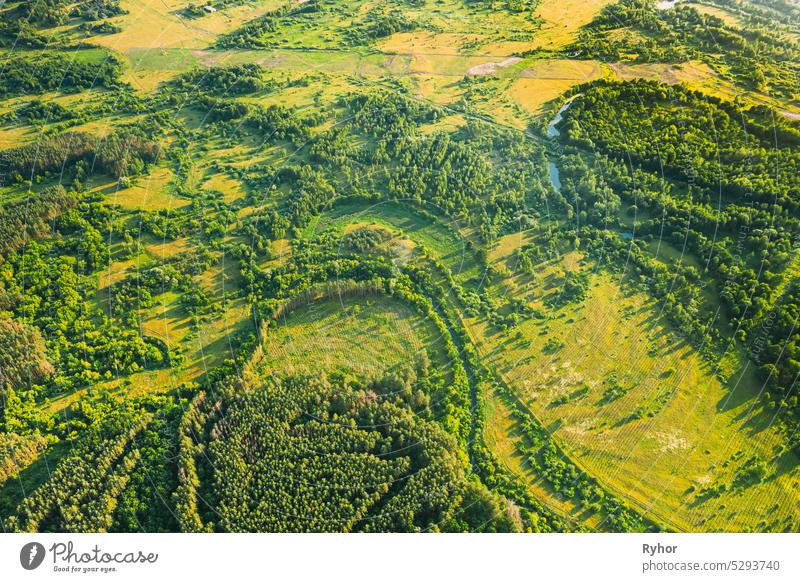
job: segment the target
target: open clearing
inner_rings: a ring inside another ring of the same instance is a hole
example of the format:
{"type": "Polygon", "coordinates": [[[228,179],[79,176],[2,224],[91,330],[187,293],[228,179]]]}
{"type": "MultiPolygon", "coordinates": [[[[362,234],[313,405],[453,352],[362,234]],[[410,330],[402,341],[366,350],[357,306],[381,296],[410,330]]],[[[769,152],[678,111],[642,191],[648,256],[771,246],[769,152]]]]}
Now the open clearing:
{"type": "Polygon", "coordinates": [[[313,221],[306,231],[306,237],[329,228],[345,229],[347,225],[361,224],[366,225],[375,224],[383,226],[395,231],[400,236],[408,238],[440,259],[451,271],[458,281],[469,281],[482,276],[478,268],[474,257],[467,248],[465,235],[461,235],[458,225],[452,224],[448,226],[423,218],[411,210],[395,203],[387,202],[366,207],[362,204],[340,204],[313,221]]]}
{"type": "Polygon", "coordinates": [[[189,200],[174,195],[169,192],[167,187],[173,177],[172,170],[160,167],[155,169],[149,174],[141,178],[132,187],[119,189],[108,195],[108,201],[113,204],[117,204],[128,210],[166,210],[182,208],[190,204],[189,200]]]}
{"type": "MultiPolygon", "coordinates": [[[[640,293],[627,294],[609,274],[591,275],[590,293],[582,304],[565,306],[545,320],[529,320],[521,325],[519,340],[496,333],[480,321],[470,325],[486,362],[497,370],[548,429],[556,435],[579,464],[636,506],[653,512],[657,518],[680,530],[744,531],[750,529],[783,530],[799,518],[797,507],[784,501],[797,496],[798,470],[780,450],[781,440],[767,411],[761,409],[755,398],[760,387],[748,371],[733,377],[727,385],[720,382],[706,363],[672,333],[659,316],[659,305],[640,293]],[[770,475],[761,482],[717,496],[699,494],[701,490],[732,482],[746,460],[754,456],[771,463],[770,475]]],[[[543,266],[528,294],[534,307],[543,308],[541,298],[553,292],[564,270],[592,268],[565,258],[560,264],[543,266]]]]}
{"type": "Polygon", "coordinates": [[[342,368],[373,377],[414,362],[416,357],[431,352],[440,366],[445,363],[442,347],[443,342],[432,323],[425,320],[411,308],[393,299],[377,297],[359,299],[321,300],[298,308],[270,327],[265,341],[263,365],[269,370],[290,373],[303,371],[320,373],[342,368]]]}
{"type": "Polygon", "coordinates": [[[285,2],[270,0],[228,8],[197,18],[187,18],[181,12],[194,3],[188,0],[121,0],[120,6],[129,13],[110,20],[123,29],[119,33],[94,37],[89,41],[124,54],[132,49],[143,49],[155,51],[166,48],[203,48],[212,43],[220,34],[233,30],[245,22],[274,9],[285,2]]]}
{"type": "Polygon", "coordinates": [[[613,0],[541,0],[534,14],[538,17],[543,19],[544,23],[533,44],[532,48],[557,50],[571,43],[580,28],[592,21],[604,6],[613,3],[613,0]]]}

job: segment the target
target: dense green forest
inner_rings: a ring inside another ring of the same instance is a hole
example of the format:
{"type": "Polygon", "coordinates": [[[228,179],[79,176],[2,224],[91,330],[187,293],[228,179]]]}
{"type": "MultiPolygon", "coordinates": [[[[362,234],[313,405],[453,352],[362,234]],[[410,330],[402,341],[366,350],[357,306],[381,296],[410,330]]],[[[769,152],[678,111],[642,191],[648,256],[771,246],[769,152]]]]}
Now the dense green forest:
{"type": "Polygon", "coordinates": [[[0,7],[0,522],[6,532],[169,531],[525,532],[796,531],[800,528],[800,409],[796,384],[799,368],[800,115],[797,26],[776,21],[776,13],[799,10],[788,1],[717,0],[665,8],[649,0],[587,3],[580,15],[563,15],[554,0],[439,3],[425,0],[183,3],[178,11],[114,0],[8,1],[0,7]],[[705,71],[709,82],[674,80],[688,68],[705,71]],[[599,72],[561,82],[587,63],[599,72]],[[153,26],[163,26],[164,39],[146,36],[153,26]]]}

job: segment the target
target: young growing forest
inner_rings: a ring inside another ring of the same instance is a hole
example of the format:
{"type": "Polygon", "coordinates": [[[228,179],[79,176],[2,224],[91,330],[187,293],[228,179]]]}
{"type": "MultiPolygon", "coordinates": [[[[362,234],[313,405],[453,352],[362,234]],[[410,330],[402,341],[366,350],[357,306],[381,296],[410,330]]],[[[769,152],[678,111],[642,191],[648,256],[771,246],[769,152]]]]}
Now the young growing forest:
{"type": "Polygon", "coordinates": [[[0,523],[7,532],[799,532],[800,521],[800,4],[794,0],[135,0],[0,0],[0,523]]]}

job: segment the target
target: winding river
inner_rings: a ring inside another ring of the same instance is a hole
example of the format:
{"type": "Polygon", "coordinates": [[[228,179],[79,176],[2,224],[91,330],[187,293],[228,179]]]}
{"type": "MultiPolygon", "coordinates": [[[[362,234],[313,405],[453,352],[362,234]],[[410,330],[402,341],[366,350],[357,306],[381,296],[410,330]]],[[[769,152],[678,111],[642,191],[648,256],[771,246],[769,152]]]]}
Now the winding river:
{"type": "MultiPolygon", "coordinates": [[[[554,117],[547,126],[546,136],[551,139],[560,136],[560,131],[555,127],[563,120],[563,113],[569,108],[572,103],[572,99],[563,104],[554,117]]],[[[561,191],[561,186],[559,170],[555,162],[551,158],[548,162],[549,166],[549,173],[551,182],[556,191],[561,191]]]]}

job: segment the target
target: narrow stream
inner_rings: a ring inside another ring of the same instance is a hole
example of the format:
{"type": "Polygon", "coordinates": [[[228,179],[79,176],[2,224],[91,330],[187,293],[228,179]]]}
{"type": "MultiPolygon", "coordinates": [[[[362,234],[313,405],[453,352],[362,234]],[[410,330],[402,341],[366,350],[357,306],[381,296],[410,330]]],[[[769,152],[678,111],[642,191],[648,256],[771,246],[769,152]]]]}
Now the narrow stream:
{"type": "MultiPolygon", "coordinates": [[[[561,132],[555,127],[563,120],[563,113],[569,108],[572,103],[571,99],[563,104],[554,117],[547,126],[547,130],[546,134],[549,139],[557,138],[561,132]]],[[[555,190],[561,193],[562,184],[560,180],[560,172],[553,158],[548,159],[549,173],[550,180],[555,190]]],[[[621,232],[620,235],[627,240],[632,240],[634,236],[633,232],[621,232]]]]}
{"type": "Polygon", "coordinates": [[[549,161],[549,173],[551,182],[556,191],[561,192],[561,187],[560,176],[558,168],[553,161],[549,161]]]}
{"type": "Polygon", "coordinates": [[[556,137],[560,135],[560,131],[556,129],[556,125],[561,122],[563,118],[563,113],[572,105],[572,99],[563,104],[556,114],[547,127],[547,137],[550,138],[556,137]]]}
{"type": "MultiPolygon", "coordinates": [[[[554,138],[560,136],[560,132],[555,126],[562,121],[564,112],[569,108],[572,103],[571,99],[565,103],[561,107],[548,125],[546,134],[548,138],[554,138]]],[[[561,186],[559,170],[556,164],[553,160],[549,160],[549,172],[551,182],[556,191],[561,191],[561,186]]]]}

